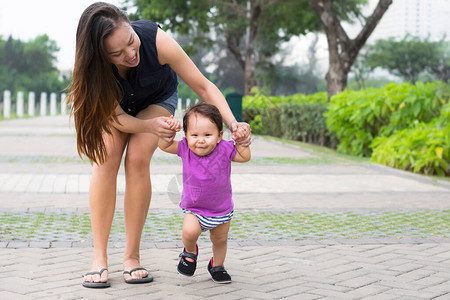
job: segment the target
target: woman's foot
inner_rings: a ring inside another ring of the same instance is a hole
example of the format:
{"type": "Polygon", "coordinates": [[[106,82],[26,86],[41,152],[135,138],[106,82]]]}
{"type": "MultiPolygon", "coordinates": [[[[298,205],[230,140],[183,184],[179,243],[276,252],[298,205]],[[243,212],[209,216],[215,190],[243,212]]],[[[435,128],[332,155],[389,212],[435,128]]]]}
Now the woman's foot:
{"type": "Polygon", "coordinates": [[[103,255],[96,255],[94,251],[93,260],[90,271],[83,276],[83,286],[86,286],[85,283],[104,283],[108,282],[107,257],[103,255]]]}
{"type": "MultiPolygon", "coordinates": [[[[147,278],[152,278],[148,271],[146,269],[142,268],[138,260],[134,259],[127,259],[129,260],[124,260],[123,264],[124,270],[124,274],[123,274],[125,282],[130,282],[134,280],[142,282],[140,279],[147,278]]],[[[146,282],[150,282],[151,280],[150,281],[146,281],[146,282]]]]}
{"type": "Polygon", "coordinates": [[[101,268],[100,270],[96,271],[92,271],[85,274],[84,277],[82,285],[85,287],[90,288],[105,288],[110,287],[110,284],[108,280],[108,270],[105,268],[101,268]]]}

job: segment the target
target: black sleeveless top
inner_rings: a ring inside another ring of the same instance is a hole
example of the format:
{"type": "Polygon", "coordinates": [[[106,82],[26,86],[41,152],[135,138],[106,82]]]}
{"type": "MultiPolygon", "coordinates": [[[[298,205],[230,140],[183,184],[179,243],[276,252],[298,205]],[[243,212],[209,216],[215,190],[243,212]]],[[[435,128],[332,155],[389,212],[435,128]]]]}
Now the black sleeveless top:
{"type": "Polygon", "coordinates": [[[131,22],[132,27],[140,39],[141,45],[139,49],[140,60],[139,65],[131,69],[128,81],[119,75],[117,67],[113,64],[113,72],[122,89],[123,97],[120,105],[126,113],[135,116],[139,111],[144,109],[151,104],[162,102],[171,96],[177,88],[178,82],[176,73],[167,64],[163,65],[159,64],[156,46],[156,36],[158,25],[152,21],[142,20],[131,22]]]}

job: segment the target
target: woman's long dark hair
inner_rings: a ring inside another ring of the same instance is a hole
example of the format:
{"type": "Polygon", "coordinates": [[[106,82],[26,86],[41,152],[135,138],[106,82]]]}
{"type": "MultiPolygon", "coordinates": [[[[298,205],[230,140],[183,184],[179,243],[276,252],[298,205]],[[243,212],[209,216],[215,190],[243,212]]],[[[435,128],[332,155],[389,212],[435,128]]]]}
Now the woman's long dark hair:
{"type": "Polygon", "coordinates": [[[108,156],[104,140],[102,134],[111,134],[110,126],[112,121],[117,121],[114,111],[121,99],[122,91],[112,72],[112,64],[109,60],[103,41],[109,36],[124,22],[130,23],[126,13],[111,4],[98,2],[89,6],[83,13],[79,21],[76,37],[76,54],[73,74],[68,95],[69,102],[72,106],[71,114],[74,118],[77,135],[77,148],[80,156],[84,155],[97,164],[102,164],[107,160],[108,156]]]}

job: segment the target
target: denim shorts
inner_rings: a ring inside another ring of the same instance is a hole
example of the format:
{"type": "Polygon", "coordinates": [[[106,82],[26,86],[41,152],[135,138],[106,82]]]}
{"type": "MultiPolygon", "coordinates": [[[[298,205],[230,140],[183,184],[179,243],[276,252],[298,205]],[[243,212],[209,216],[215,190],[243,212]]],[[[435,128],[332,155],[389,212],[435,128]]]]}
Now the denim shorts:
{"type": "Polygon", "coordinates": [[[175,111],[177,107],[178,101],[178,90],[176,89],[174,93],[168,98],[165,100],[161,102],[155,103],[152,105],[158,105],[163,107],[166,109],[173,115],[175,114],[175,111]]]}
{"type": "Polygon", "coordinates": [[[224,224],[228,222],[232,219],[234,212],[234,210],[224,215],[220,216],[212,217],[208,217],[202,216],[192,212],[192,211],[186,209],[182,209],[184,214],[185,213],[189,213],[195,216],[198,220],[200,224],[202,231],[207,231],[213,229],[218,226],[222,224],[224,224]]]}

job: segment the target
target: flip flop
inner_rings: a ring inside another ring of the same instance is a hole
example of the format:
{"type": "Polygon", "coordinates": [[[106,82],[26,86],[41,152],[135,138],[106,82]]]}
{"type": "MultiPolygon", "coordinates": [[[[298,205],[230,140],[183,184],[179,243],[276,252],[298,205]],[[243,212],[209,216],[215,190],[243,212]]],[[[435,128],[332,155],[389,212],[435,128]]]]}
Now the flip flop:
{"type": "MultiPolygon", "coordinates": [[[[93,282],[83,281],[82,286],[86,287],[87,288],[106,288],[110,287],[110,285],[109,281],[103,282],[93,282]]],[[[103,268],[99,271],[89,272],[84,275],[84,276],[91,275],[95,275],[97,274],[101,276],[102,273],[107,270],[107,268],[103,268]]]]}
{"type": "MultiPolygon", "coordinates": [[[[145,277],[141,278],[137,278],[126,280],[124,279],[126,283],[131,284],[135,284],[148,283],[154,280],[151,274],[149,272],[148,275],[145,277]]],[[[137,268],[135,268],[129,271],[124,271],[123,273],[124,275],[127,274],[131,276],[132,276],[132,273],[139,270],[143,270],[148,272],[145,268],[139,267],[137,268]]]]}

